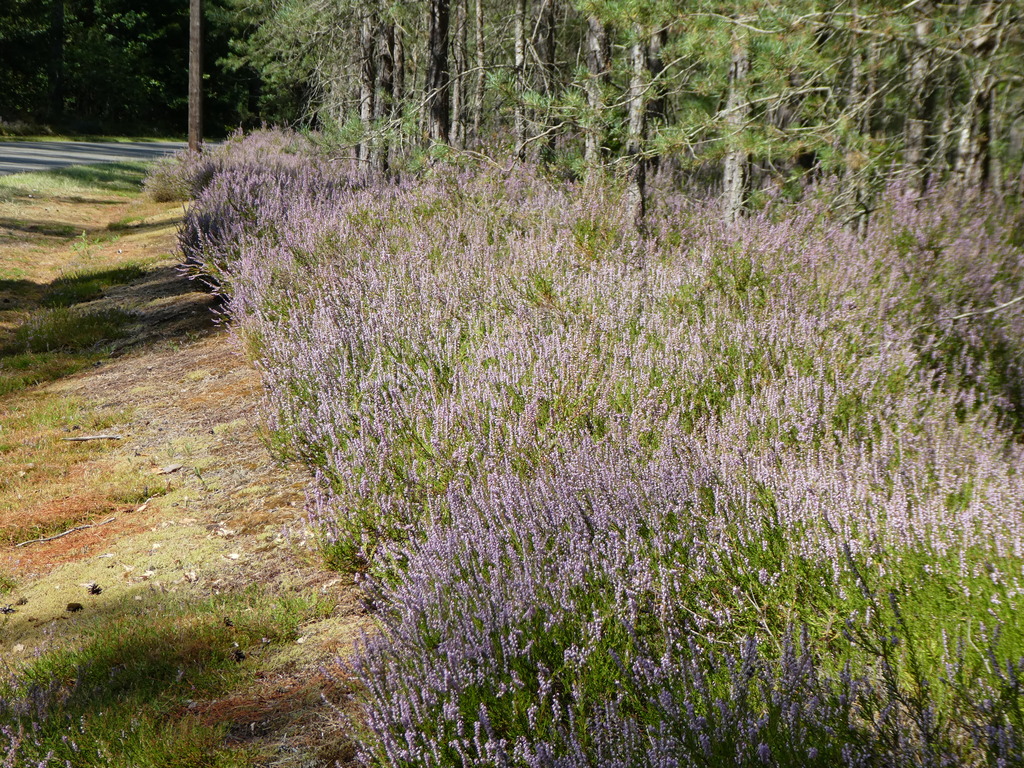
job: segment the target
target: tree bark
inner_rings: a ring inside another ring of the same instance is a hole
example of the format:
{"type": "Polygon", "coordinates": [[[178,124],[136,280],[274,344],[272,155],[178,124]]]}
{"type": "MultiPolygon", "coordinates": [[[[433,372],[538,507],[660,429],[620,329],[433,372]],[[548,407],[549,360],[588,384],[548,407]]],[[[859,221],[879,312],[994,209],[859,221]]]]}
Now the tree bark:
{"type": "MultiPolygon", "coordinates": [[[[662,28],[651,34],[648,56],[648,66],[652,80],[658,78],[664,70],[662,51],[668,40],[668,28],[662,28]]],[[[648,109],[649,118],[657,120],[663,120],[667,117],[666,110],[667,104],[662,87],[656,87],[652,93],[648,109]]]]}
{"type": "Polygon", "coordinates": [[[448,56],[450,9],[449,0],[430,0],[430,9],[428,23],[428,62],[426,82],[428,113],[428,136],[431,141],[448,144],[450,136],[450,77],[448,56]]]}
{"type": "Polygon", "coordinates": [[[361,160],[372,162],[372,135],[374,128],[376,85],[375,34],[375,17],[369,9],[363,8],[360,21],[360,75],[359,82],[360,108],[359,112],[362,129],[362,137],[357,149],[357,155],[361,160]]]}
{"type": "Polygon", "coordinates": [[[631,74],[628,100],[629,119],[626,150],[627,168],[625,203],[629,220],[638,232],[643,232],[646,207],[646,187],[647,161],[644,154],[647,135],[647,93],[650,82],[647,45],[648,37],[643,29],[636,27],[634,31],[634,39],[630,47],[630,62],[631,74]]]}
{"type": "Polygon", "coordinates": [[[406,68],[403,32],[401,26],[394,25],[393,32],[392,57],[394,70],[393,75],[393,97],[396,113],[400,112],[405,98],[405,78],[406,68]]]}
{"type": "Polygon", "coordinates": [[[485,48],[483,4],[482,0],[475,0],[475,30],[476,78],[473,111],[473,135],[476,142],[481,141],[485,91],[485,48]]]}
{"type": "Polygon", "coordinates": [[[994,87],[988,68],[972,77],[970,94],[964,108],[959,135],[954,171],[961,186],[973,189],[987,187],[991,179],[989,134],[990,130],[991,102],[994,87]]]}
{"type": "MultiPolygon", "coordinates": [[[[668,29],[663,27],[653,32],[650,37],[647,59],[649,73],[652,83],[659,83],[652,88],[647,110],[648,116],[648,122],[660,123],[666,120],[667,114],[667,104],[663,87],[658,80],[664,70],[662,51],[668,40],[668,29]]],[[[648,158],[650,172],[656,175],[660,162],[660,156],[652,156],[648,158]]]]}
{"type": "Polygon", "coordinates": [[[378,25],[376,47],[379,52],[379,72],[377,82],[377,94],[374,101],[375,105],[375,119],[384,120],[392,118],[395,113],[395,62],[394,55],[395,25],[389,21],[384,21],[378,25]]]}
{"type": "Polygon", "coordinates": [[[395,26],[392,21],[388,20],[377,24],[377,49],[379,53],[379,70],[377,80],[377,90],[374,115],[380,134],[375,141],[375,164],[380,173],[387,173],[390,163],[392,127],[387,124],[392,121],[396,115],[394,46],[395,26]]]}
{"type": "Polygon", "coordinates": [[[467,0],[455,0],[455,31],[453,47],[454,70],[453,74],[452,91],[453,145],[460,149],[465,148],[467,135],[466,124],[466,75],[468,68],[468,15],[467,0]]]}
{"type": "Polygon", "coordinates": [[[610,50],[607,26],[592,15],[588,20],[585,55],[588,72],[586,86],[587,100],[590,113],[584,127],[585,131],[584,157],[588,179],[592,180],[599,171],[602,160],[602,148],[604,141],[603,121],[604,103],[603,89],[608,79],[610,66],[610,50]]]}
{"type": "Polygon", "coordinates": [[[727,147],[724,164],[723,189],[726,219],[730,222],[736,222],[742,215],[745,199],[749,160],[739,135],[744,129],[750,110],[747,92],[747,80],[750,68],[747,41],[743,32],[734,31],[731,60],[728,79],[728,93],[725,118],[727,147]]]}
{"type": "Polygon", "coordinates": [[[196,152],[200,151],[203,138],[202,91],[202,0],[190,0],[189,49],[189,81],[188,98],[189,102],[188,129],[188,139],[189,149],[196,152]]]}
{"type": "Polygon", "coordinates": [[[904,133],[904,162],[911,185],[920,194],[924,189],[927,179],[928,152],[927,143],[933,120],[933,100],[931,96],[930,74],[933,66],[929,40],[933,25],[932,20],[928,15],[930,8],[924,7],[919,10],[923,15],[915,24],[915,45],[911,53],[908,88],[910,97],[908,115],[904,133]]]}
{"type": "Polygon", "coordinates": [[[50,120],[57,122],[62,121],[64,110],[64,59],[65,37],[65,11],[64,0],[51,0],[50,29],[50,54],[48,63],[49,109],[50,120]]]}
{"type": "Polygon", "coordinates": [[[541,82],[543,93],[547,96],[553,95],[554,91],[556,59],[557,52],[555,10],[555,0],[540,0],[540,6],[538,11],[536,48],[541,67],[541,82]]]}
{"type": "Polygon", "coordinates": [[[968,33],[968,42],[973,55],[967,64],[970,89],[968,100],[963,109],[954,169],[958,182],[964,188],[984,188],[992,185],[994,168],[991,159],[991,120],[996,79],[993,73],[992,58],[1000,46],[1003,27],[998,21],[997,15],[1000,5],[994,2],[986,2],[981,10],[978,22],[968,33]]]}
{"type": "Polygon", "coordinates": [[[525,160],[526,154],[527,128],[525,109],[526,77],[526,14],[527,0],[516,0],[514,23],[514,80],[515,90],[514,123],[515,155],[521,160],[525,160]]]}

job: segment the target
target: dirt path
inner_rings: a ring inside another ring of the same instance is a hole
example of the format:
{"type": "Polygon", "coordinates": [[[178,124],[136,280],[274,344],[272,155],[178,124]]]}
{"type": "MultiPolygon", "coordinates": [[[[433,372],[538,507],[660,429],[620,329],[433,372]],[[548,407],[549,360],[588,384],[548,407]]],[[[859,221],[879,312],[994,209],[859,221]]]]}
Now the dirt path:
{"type": "Polygon", "coordinates": [[[143,264],[141,274],[75,306],[75,311],[97,315],[115,309],[128,313],[123,337],[105,345],[84,370],[0,398],[0,513],[0,579],[11,585],[0,597],[0,659],[15,670],[20,662],[102,631],[134,604],[241,594],[252,588],[315,599],[325,605],[292,642],[247,652],[257,659],[252,677],[228,696],[191,702],[191,715],[227,725],[226,740],[254,750],[259,765],[328,765],[352,758],[352,748],[330,704],[348,706],[344,679],[326,673],[370,624],[351,582],[321,568],[302,524],[305,476],[274,463],[257,435],[260,382],[225,330],[214,322],[214,299],[177,273],[170,255],[180,208],[133,202],[19,201],[0,204],[0,264],[8,273],[0,282],[0,331],[11,337],[37,314],[68,269],[81,270],[82,253],[69,233],[54,236],[55,222],[91,220],[84,232],[109,233],[108,225],[133,217],[135,227],[89,247],[89,270],[110,271],[126,263],[143,264]],[[121,439],[79,441],[68,439],[112,433],[121,439]],[[34,413],[59,414],[35,420],[34,413]]]}

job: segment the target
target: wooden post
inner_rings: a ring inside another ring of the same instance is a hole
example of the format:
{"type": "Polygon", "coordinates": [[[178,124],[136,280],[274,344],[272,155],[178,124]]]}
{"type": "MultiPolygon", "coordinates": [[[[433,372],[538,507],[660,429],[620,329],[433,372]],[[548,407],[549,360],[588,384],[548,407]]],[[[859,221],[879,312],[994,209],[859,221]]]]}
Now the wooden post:
{"type": "Polygon", "coordinates": [[[189,149],[193,151],[199,151],[202,143],[202,0],[190,0],[189,50],[188,125],[188,137],[189,149]]]}

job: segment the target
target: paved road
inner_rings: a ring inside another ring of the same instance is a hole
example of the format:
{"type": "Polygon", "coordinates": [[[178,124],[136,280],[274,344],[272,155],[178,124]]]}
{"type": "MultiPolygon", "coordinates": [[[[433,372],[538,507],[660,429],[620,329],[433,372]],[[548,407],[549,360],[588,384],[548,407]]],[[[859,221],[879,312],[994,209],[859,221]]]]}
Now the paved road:
{"type": "Polygon", "coordinates": [[[184,142],[141,142],[119,143],[81,142],[0,142],[0,175],[34,171],[42,171],[74,165],[124,161],[148,161],[177,151],[187,146],[184,142]]]}

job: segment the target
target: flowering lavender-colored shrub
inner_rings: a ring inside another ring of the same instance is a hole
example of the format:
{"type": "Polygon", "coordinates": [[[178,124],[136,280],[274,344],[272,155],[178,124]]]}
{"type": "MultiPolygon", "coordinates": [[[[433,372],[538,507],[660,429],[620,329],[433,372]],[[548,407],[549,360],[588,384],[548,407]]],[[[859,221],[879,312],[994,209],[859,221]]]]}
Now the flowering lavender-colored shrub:
{"type": "Polygon", "coordinates": [[[237,167],[287,171],[308,163],[313,149],[309,141],[296,133],[279,129],[265,129],[245,134],[237,131],[223,143],[206,149],[201,153],[186,149],[157,161],[143,183],[143,193],[156,202],[186,201],[198,197],[216,176],[228,169],[237,167]]]}
{"type": "Polygon", "coordinates": [[[1022,736],[1018,658],[1024,657],[1024,630],[1015,617],[1023,595],[1024,479],[1020,472],[1024,318],[1022,260],[992,201],[913,197],[894,187],[862,240],[834,220],[824,196],[791,211],[781,203],[737,228],[726,227],[706,204],[666,194],[657,204],[643,240],[631,232],[612,189],[583,192],[524,166],[509,172],[434,169],[422,178],[393,182],[313,160],[284,174],[230,167],[217,176],[190,212],[183,239],[188,259],[205,265],[228,292],[233,325],[265,377],[265,413],[275,449],[312,469],[310,514],[329,561],[358,571],[381,609],[382,634],[370,639],[356,665],[368,689],[368,761],[391,765],[878,765],[1013,764],[1022,736]]]}

